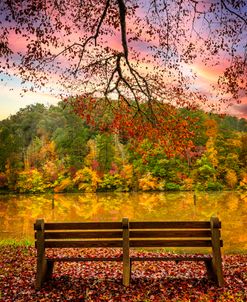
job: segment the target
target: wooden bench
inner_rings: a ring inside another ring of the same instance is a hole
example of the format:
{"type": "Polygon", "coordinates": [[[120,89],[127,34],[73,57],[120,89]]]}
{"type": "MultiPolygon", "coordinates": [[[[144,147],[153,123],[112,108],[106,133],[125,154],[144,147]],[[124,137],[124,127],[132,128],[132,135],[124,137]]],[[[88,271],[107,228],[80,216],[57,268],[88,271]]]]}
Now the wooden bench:
{"type": "Polygon", "coordinates": [[[40,289],[44,281],[51,278],[54,262],[102,261],[123,261],[123,285],[129,286],[131,274],[131,266],[134,261],[203,261],[206,267],[208,276],[210,280],[214,280],[219,286],[223,286],[224,282],[222,270],[221,248],[224,244],[220,238],[220,232],[221,224],[217,217],[213,217],[208,221],[188,221],[136,222],[129,222],[128,218],[123,218],[122,222],[103,222],[45,223],[43,219],[38,219],[34,225],[37,253],[37,272],[35,285],[36,289],[40,289]],[[100,248],[122,248],[122,255],[118,257],[72,258],[74,257],[54,258],[46,258],[45,249],[50,248],[100,248]],[[189,255],[158,257],[130,257],[130,250],[134,248],[163,248],[166,247],[212,247],[212,254],[198,257],[189,255]]]}

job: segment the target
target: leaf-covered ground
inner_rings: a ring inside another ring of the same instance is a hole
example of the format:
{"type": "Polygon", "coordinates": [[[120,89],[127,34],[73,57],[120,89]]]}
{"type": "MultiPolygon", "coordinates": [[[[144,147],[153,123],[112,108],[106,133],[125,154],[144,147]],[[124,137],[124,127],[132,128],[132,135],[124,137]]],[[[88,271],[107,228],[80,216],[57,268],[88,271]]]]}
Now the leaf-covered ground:
{"type": "MultiPolygon", "coordinates": [[[[135,302],[140,301],[144,302],[155,301],[179,301],[183,302],[188,301],[192,302],[203,301],[231,301],[238,302],[247,301],[247,255],[238,255],[224,256],[224,272],[226,284],[225,288],[218,288],[212,283],[207,280],[203,263],[199,262],[180,262],[178,265],[173,262],[134,262],[132,269],[132,278],[131,285],[128,289],[122,286],[122,264],[115,262],[91,262],[69,263],[56,263],[52,279],[38,292],[34,288],[36,257],[36,250],[32,247],[21,247],[5,246],[0,248],[0,300],[5,301],[37,301],[41,302],[46,301],[110,301],[131,301],[135,302]]],[[[92,250],[86,250],[87,255],[93,256],[106,255],[115,255],[119,252],[115,250],[111,251],[102,249],[92,250]]],[[[81,255],[86,251],[79,250],[61,251],[55,251],[57,257],[65,254],[81,255]]],[[[54,252],[50,251],[51,257],[54,252]]]]}

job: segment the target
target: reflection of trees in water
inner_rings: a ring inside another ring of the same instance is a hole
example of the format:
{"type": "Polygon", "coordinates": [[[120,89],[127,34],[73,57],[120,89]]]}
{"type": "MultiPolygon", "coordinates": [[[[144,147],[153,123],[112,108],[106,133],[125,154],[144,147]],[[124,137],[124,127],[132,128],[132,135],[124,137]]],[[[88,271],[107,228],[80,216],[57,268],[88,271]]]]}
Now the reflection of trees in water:
{"type": "Polygon", "coordinates": [[[247,209],[246,196],[244,193],[228,192],[207,193],[203,192],[196,192],[196,203],[194,203],[194,192],[167,193],[159,192],[161,193],[102,193],[38,195],[3,196],[0,201],[0,228],[2,231],[1,237],[16,238],[33,238],[33,224],[37,217],[43,218],[47,221],[115,221],[120,220],[124,217],[128,217],[132,220],[208,220],[211,215],[218,215],[222,221],[222,232],[225,248],[229,250],[235,250],[239,248],[247,250],[247,236],[245,233],[247,217],[247,209]]]}
{"type": "Polygon", "coordinates": [[[6,195],[4,198],[0,200],[0,205],[1,213],[0,211],[1,218],[0,222],[1,222],[0,228],[2,231],[2,236],[0,232],[0,238],[27,238],[32,239],[33,235],[33,223],[37,217],[43,217],[50,212],[50,196],[44,195],[8,195],[6,199],[6,195]]]}
{"type": "Polygon", "coordinates": [[[247,224],[246,226],[247,209],[246,205],[240,197],[242,193],[229,191],[230,192],[224,192],[215,194],[211,194],[211,201],[215,198],[215,209],[217,209],[217,213],[222,221],[222,234],[225,245],[229,251],[247,250],[247,236],[246,231],[247,224]]]}

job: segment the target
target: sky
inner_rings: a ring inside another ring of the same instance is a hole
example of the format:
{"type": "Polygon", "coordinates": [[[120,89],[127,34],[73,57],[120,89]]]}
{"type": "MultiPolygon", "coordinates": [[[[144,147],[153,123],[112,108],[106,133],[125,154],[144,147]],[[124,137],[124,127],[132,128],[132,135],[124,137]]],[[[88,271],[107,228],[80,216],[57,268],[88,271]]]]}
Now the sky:
{"type": "MultiPolygon", "coordinates": [[[[23,94],[22,87],[18,78],[13,76],[12,78],[7,80],[3,77],[5,82],[0,85],[0,120],[5,119],[14,114],[17,113],[20,108],[23,108],[29,105],[37,103],[41,103],[47,106],[56,105],[61,99],[53,95],[43,91],[35,92],[29,91],[23,94]]],[[[1,80],[1,75],[0,78],[1,80]]]]}
{"type": "MultiPolygon", "coordinates": [[[[42,103],[48,106],[50,105],[54,105],[62,99],[50,93],[48,87],[35,92],[29,91],[23,94],[21,82],[21,78],[13,72],[11,76],[7,77],[0,73],[0,121],[16,113],[19,109],[31,104],[42,103]]],[[[184,69],[192,70],[192,71],[197,73],[197,78],[195,81],[195,87],[203,92],[212,91],[211,85],[217,85],[218,76],[223,72],[225,66],[224,60],[222,60],[222,64],[214,67],[205,66],[205,64],[199,61],[196,62],[192,65],[184,65],[184,69]]],[[[223,108],[223,112],[232,115],[242,118],[247,118],[247,96],[242,95],[240,104],[235,103],[227,108],[223,108]]],[[[15,34],[10,39],[12,49],[16,51],[22,51],[25,47],[25,42],[23,38],[16,39],[15,34]]],[[[111,39],[111,46],[117,49],[121,49],[120,44],[119,35],[117,35],[111,39]]],[[[52,78],[48,85],[54,88],[55,84],[52,78]]],[[[131,27],[131,24],[127,24],[127,27],[131,27]]],[[[139,51],[142,51],[141,46],[139,51]]]]}
{"type": "MultiPolygon", "coordinates": [[[[20,77],[19,79],[17,76],[12,76],[10,79],[0,75],[0,80],[3,79],[0,83],[0,121],[10,116],[15,114],[18,110],[32,104],[39,103],[44,104],[48,106],[57,104],[62,99],[46,91],[35,92],[29,91],[23,94],[20,77]]],[[[193,66],[197,73],[198,74],[197,87],[205,91],[212,88],[209,86],[217,82],[217,74],[216,70],[212,69],[208,69],[203,65],[198,64],[193,66]]],[[[242,100],[241,104],[234,104],[226,109],[226,113],[232,115],[236,116],[240,118],[247,118],[247,97],[245,96],[242,100]]]]}
{"type": "MultiPolygon", "coordinates": [[[[16,76],[12,76],[10,79],[0,75],[0,121],[10,116],[15,114],[19,109],[35,103],[41,103],[48,106],[52,105],[56,105],[61,99],[60,97],[45,91],[34,92],[30,91],[23,93],[22,89],[21,80],[16,76]]],[[[210,85],[215,84],[218,78],[217,70],[207,68],[201,64],[193,65],[193,69],[197,72],[198,76],[197,83],[197,87],[203,91],[211,90],[210,85]]],[[[225,110],[224,110],[227,114],[235,116],[241,118],[247,118],[247,96],[242,98],[242,99],[240,104],[234,104],[225,110]]]]}

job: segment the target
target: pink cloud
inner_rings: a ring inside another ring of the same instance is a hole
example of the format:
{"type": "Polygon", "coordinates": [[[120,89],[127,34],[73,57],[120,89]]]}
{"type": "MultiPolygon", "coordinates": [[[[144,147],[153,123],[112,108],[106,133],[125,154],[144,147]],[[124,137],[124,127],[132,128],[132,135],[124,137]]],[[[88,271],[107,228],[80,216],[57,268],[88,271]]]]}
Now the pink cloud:
{"type": "Polygon", "coordinates": [[[203,80],[209,83],[211,83],[213,84],[217,82],[219,76],[222,75],[225,69],[228,65],[226,61],[222,61],[220,65],[211,66],[203,64],[204,63],[196,63],[191,66],[192,70],[194,70],[197,74],[200,80],[203,80]]]}
{"type": "Polygon", "coordinates": [[[228,108],[227,112],[228,114],[236,116],[240,118],[244,118],[247,119],[247,96],[245,96],[240,99],[241,103],[239,104],[235,104],[228,108]]]}
{"type": "MultiPolygon", "coordinates": [[[[13,30],[11,31],[10,32],[8,37],[9,43],[9,45],[12,51],[16,52],[15,53],[19,52],[24,53],[26,49],[27,42],[27,38],[26,38],[21,35],[17,35],[13,30]]],[[[30,33],[29,36],[30,38],[30,33]]]]}

